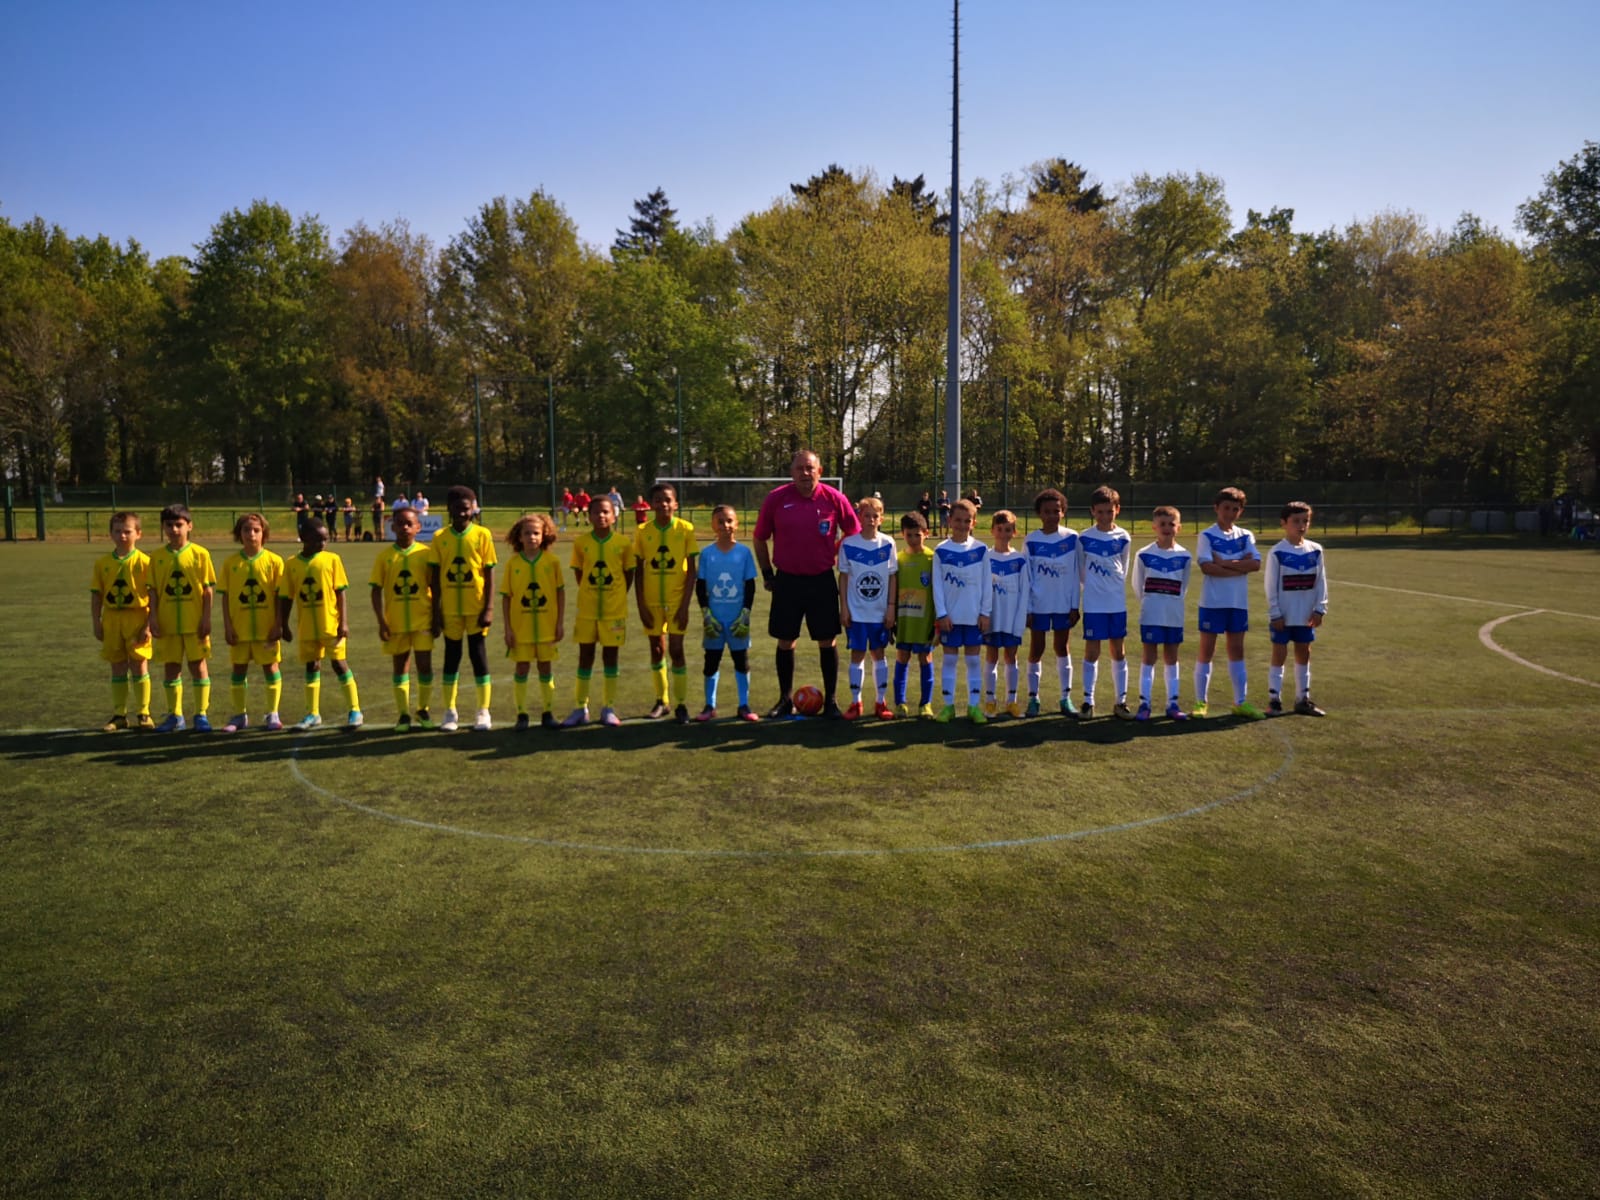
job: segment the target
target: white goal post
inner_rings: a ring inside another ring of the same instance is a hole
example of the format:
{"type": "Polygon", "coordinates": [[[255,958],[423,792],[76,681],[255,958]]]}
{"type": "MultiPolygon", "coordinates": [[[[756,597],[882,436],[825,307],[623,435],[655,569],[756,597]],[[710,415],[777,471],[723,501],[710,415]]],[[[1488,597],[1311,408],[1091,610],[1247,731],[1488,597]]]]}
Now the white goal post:
{"type": "MultiPolygon", "coordinates": [[[[686,477],[658,476],[654,482],[670,484],[676,490],[680,509],[709,509],[719,504],[730,504],[742,512],[756,512],[771,489],[792,482],[791,476],[778,477],[686,477]]],[[[821,481],[843,492],[843,477],[821,477],[821,481]]]]}

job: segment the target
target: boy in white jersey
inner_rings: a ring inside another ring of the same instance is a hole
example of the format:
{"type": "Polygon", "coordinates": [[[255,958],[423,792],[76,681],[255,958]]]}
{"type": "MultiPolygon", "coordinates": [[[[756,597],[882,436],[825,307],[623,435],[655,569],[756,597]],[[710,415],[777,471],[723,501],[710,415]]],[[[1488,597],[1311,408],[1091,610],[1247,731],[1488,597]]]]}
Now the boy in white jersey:
{"type": "Polygon", "coordinates": [[[1014,718],[1023,714],[1018,699],[1019,674],[1017,652],[1027,627],[1028,611],[1028,557],[1023,551],[1011,549],[1016,533],[1016,516],[1008,510],[1000,509],[994,515],[991,522],[993,548],[989,557],[992,591],[990,629],[984,636],[986,651],[984,712],[993,717],[1001,710],[997,694],[999,662],[1003,654],[1007,671],[1006,711],[1014,718]]]}
{"type": "Polygon", "coordinates": [[[1205,717],[1212,663],[1218,636],[1225,635],[1228,664],[1234,697],[1233,714],[1255,720],[1267,715],[1246,701],[1245,634],[1248,630],[1248,574],[1262,568],[1252,533],[1236,524],[1245,507],[1245,492],[1235,487],[1225,487],[1218,492],[1213,504],[1217,522],[1198,538],[1196,559],[1203,577],[1199,616],[1199,645],[1195,682],[1196,699],[1191,715],[1205,717]]]}
{"type": "Polygon", "coordinates": [[[965,654],[968,689],[968,717],[975,724],[987,723],[980,702],[980,649],[983,635],[989,628],[992,597],[988,548],[970,535],[977,509],[963,498],[952,503],[949,520],[950,536],[934,550],[933,596],[937,630],[944,650],[942,664],[943,706],[935,719],[946,724],[954,717],[954,698],[958,659],[965,654]]]}
{"type": "Polygon", "coordinates": [[[1151,720],[1154,676],[1158,653],[1166,666],[1167,717],[1178,722],[1188,719],[1178,703],[1179,687],[1178,648],[1183,639],[1184,609],[1192,562],[1189,552],[1175,543],[1182,517],[1174,506],[1156,507],[1152,518],[1157,540],[1136,554],[1133,566],[1133,592],[1139,597],[1142,658],[1140,681],[1140,704],[1135,717],[1140,721],[1151,720]]]}
{"type": "Polygon", "coordinates": [[[1285,536],[1269,553],[1265,570],[1265,587],[1269,610],[1271,650],[1271,666],[1269,672],[1269,712],[1274,716],[1282,713],[1281,691],[1283,672],[1289,645],[1294,644],[1297,699],[1293,710],[1299,714],[1320,717],[1327,714],[1313,702],[1310,692],[1310,650],[1327,609],[1328,591],[1323,547],[1306,537],[1314,510],[1307,502],[1295,501],[1286,504],[1279,515],[1285,536]]]}
{"type": "Polygon", "coordinates": [[[896,547],[892,537],[881,532],[884,505],[874,497],[866,497],[856,503],[856,511],[862,527],[861,532],[841,540],[837,559],[840,589],[840,614],[851,654],[849,677],[852,701],[843,716],[849,721],[861,718],[865,659],[870,655],[873,662],[876,699],[874,714],[880,719],[892,719],[895,713],[888,703],[888,668],[885,652],[895,620],[897,575],[896,547]]]}
{"type": "Polygon", "coordinates": [[[1103,485],[1090,495],[1090,511],[1095,524],[1079,536],[1082,588],[1084,659],[1083,700],[1079,715],[1086,720],[1094,716],[1094,695],[1102,640],[1110,643],[1116,699],[1113,712],[1117,718],[1132,719],[1134,715],[1126,703],[1127,669],[1124,648],[1127,620],[1126,583],[1130,567],[1131,536],[1115,523],[1121,507],[1118,491],[1103,485]]]}
{"type": "Polygon", "coordinates": [[[1080,591],[1079,535],[1062,525],[1068,506],[1063,493],[1048,487],[1035,496],[1034,507],[1042,526],[1026,535],[1024,550],[1028,557],[1028,625],[1030,637],[1028,676],[1029,700],[1025,715],[1032,717],[1040,715],[1039,695],[1042,673],[1042,661],[1047,640],[1053,638],[1060,691],[1059,710],[1064,715],[1077,716],[1072,698],[1073,664],[1070,652],[1070,631],[1079,619],[1080,591]]]}

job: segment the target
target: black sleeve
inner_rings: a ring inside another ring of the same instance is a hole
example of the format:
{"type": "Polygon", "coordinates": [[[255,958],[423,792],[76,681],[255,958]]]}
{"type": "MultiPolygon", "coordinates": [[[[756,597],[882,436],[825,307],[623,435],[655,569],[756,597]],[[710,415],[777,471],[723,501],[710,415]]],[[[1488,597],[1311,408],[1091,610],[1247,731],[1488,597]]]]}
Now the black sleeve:
{"type": "Polygon", "coordinates": [[[747,579],[744,584],[744,599],[743,608],[752,610],[756,592],[756,582],[752,579],[747,579]]]}
{"type": "Polygon", "coordinates": [[[706,580],[702,577],[697,577],[696,581],[695,590],[696,598],[700,607],[703,609],[707,607],[708,603],[708,592],[706,580]]]}

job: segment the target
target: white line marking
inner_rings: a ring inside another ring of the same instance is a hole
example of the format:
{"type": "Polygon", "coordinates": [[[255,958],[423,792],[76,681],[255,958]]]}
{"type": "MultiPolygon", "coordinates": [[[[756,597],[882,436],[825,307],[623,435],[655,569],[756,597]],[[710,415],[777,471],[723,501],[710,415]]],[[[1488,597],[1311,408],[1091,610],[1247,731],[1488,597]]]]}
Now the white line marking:
{"type": "Polygon", "coordinates": [[[1508,650],[1495,641],[1492,635],[1495,628],[1508,621],[1523,617],[1537,615],[1554,610],[1533,609],[1528,611],[1517,612],[1488,621],[1478,631],[1479,640],[1488,648],[1522,666],[1561,680],[1585,686],[1600,688],[1600,682],[1565,674],[1525,659],[1508,650]]]}
{"type": "Polygon", "coordinates": [[[1600,615],[1534,607],[1529,605],[1399,588],[1340,579],[1329,581],[1335,586],[1348,586],[1415,596],[1448,600],[1522,610],[1516,615],[1526,615],[1533,612],[1542,612],[1588,620],[1600,620],[1600,615]]]}
{"type": "Polygon", "coordinates": [[[1132,821],[1055,834],[958,844],[874,849],[848,848],[809,850],[684,849],[583,843],[482,831],[404,817],[346,799],[308,779],[299,766],[297,741],[288,758],[291,772],[302,785],[324,799],[357,812],[401,826],[469,838],[581,852],[651,856],[767,859],[784,858],[858,857],[965,852],[1017,848],[1058,842],[1081,840],[1095,836],[1130,831],[1203,814],[1250,797],[1277,782],[1295,763],[1294,746],[1282,729],[1275,731],[1285,751],[1281,763],[1260,781],[1224,797],[1178,811],[1132,821]]]}

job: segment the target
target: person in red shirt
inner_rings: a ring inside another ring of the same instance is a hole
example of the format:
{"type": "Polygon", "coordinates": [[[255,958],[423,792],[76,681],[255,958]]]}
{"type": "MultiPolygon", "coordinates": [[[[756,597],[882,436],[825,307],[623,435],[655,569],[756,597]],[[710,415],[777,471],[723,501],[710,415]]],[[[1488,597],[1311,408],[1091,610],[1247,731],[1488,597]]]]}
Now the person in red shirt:
{"type": "Polygon", "coordinates": [[[581,488],[574,498],[575,510],[580,521],[587,523],[589,507],[591,502],[591,497],[585,488],[581,488]]]}
{"type": "Polygon", "coordinates": [[[860,522],[848,498],[820,480],[820,458],[810,450],[801,450],[791,462],[791,483],[776,488],[764,499],[754,530],[754,551],[767,590],[772,594],[768,631],[777,640],[776,669],[780,690],[780,700],[767,715],[780,719],[793,713],[794,653],[803,620],[809,637],[817,643],[825,701],[823,715],[831,720],[842,717],[836,702],[838,664],[836,640],[841,630],[838,586],[834,571],[840,541],[860,531],[860,522]]]}

